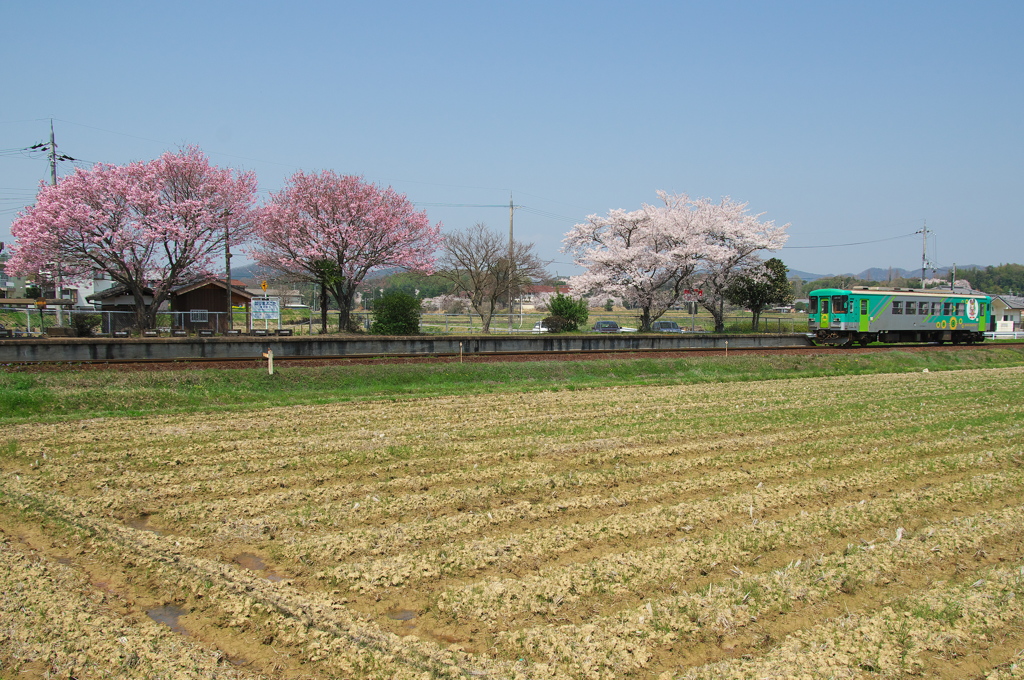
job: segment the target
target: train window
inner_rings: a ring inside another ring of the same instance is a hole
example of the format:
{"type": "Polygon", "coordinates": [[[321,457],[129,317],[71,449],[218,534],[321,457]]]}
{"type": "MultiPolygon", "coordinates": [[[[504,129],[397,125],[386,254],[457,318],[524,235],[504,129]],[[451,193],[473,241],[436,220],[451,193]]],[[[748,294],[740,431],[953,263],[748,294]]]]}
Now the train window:
{"type": "Polygon", "coordinates": [[[833,313],[841,314],[848,312],[848,296],[833,296],[832,301],[833,313]]]}
{"type": "Polygon", "coordinates": [[[868,315],[868,299],[860,299],[860,315],[868,315]]]}
{"type": "Polygon", "coordinates": [[[950,316],[952,313],[953,307],[952,303],[948,302],[943,302],[943,316],[950,316]]]}
{"type": "Polygon", "coordinates": [[[810,296],[809,301],[809,313],[814,314],[818,313],[818,296],[810,296]]]}
{"type": "Polygon", "coordinates": [[[919,303],[918,315],[928,315],[930,310],[930,303],[926,301],[923,301],[919,303]]]}
{"type": "Polygon", "coordinates": [[[965,313],[965,302],[956,303],[956,316],[963,316],[965,313]]]}
{"type": "Polygon", "coordinates": [[[897,314],[903,314],[902,301],[896,300],[892,304],[892,314],[896,315],[897,314]]]}
{"type": "Polygon", "coordinates": [[[940,311],[940,303],[936,301],[931,302],[931,311],[932,315],[939,315],[940,311]]]}

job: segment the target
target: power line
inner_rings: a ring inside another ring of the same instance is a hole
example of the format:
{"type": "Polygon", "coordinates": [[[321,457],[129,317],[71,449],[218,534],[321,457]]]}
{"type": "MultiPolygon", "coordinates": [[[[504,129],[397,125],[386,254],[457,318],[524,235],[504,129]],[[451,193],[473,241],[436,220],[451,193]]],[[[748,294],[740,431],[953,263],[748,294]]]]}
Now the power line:
{"type": "MultiPolygon", "coordinates": [[[[413,205],[427,207],[459,207],[482,208],[507,208],[508,204],[479,204],[457,203],[433,203],[412,201],[413,205]]],[[[517,209],[523,206],[516,206],[517,209]]]]}
{"type": "Polygon", "coordinates": [[[811,249],[828,248],[845,247],[885,242],[919,235],[920,231],[908,234],[882,239],[850,243],[810,246],[784,246],[780,249],[811,249]]]}

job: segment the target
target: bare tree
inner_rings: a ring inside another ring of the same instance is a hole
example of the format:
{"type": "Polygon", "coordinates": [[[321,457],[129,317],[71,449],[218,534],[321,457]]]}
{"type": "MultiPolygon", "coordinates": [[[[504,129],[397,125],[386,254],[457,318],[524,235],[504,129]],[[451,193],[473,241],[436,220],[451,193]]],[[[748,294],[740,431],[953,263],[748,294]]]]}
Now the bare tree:
{"type": "Polygon", "coordinates": [[[455,288],[466,296],[475,314],[480,316],[484,333],[489,333],[491,321],[502,300],[511,300],[525,286],[546,275],[543,262],[533,253],[534,245],[513,241],[510,249],[509,241],[500,234],[490,230],[482,223],[478,223],[471,228],[444,236],[437,274],[451,282],[455,288]]]}

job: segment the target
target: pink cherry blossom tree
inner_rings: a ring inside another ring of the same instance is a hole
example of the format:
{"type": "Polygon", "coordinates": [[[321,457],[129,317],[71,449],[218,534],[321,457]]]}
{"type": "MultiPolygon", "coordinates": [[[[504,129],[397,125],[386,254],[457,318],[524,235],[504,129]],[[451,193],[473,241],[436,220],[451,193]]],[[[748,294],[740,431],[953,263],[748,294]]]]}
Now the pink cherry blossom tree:
{"type": "Polygon", "coordinates": [[[678,301],[687,287],[699,262],[703,237],[700,207],[684,195],[671,195],[659,191],[663,206],[645,204],[638,210],[630,212],[619,209],[610,211],[606,217],[590,215],[585,223],[575,225],[565,237],[563,251],[573,254],[576,264],[586,268],[586,273],[571,277],[568,283],[571,289],[580,293],[604,293],[621,298],[640,311],[639,320],[640,331],[649,331],[652,323],[678,301]]]}
{"type": "Polygon", "coordinates": [[[745,205],[726,198],[719,202],[659,192],[662,205],[643,205],[638,211],[611,210],[606,217],[590,215],[585,223],[575,225],[565,237],[563,250],[573,255],[576,263],[586,269],[586,273],[570,278],[569,285],[576,291],[594,293],[601,292],[617,296],[639,309],[640,331],[649,331],[652,323],[678,302],[687,288],[703,288],[705,296],[701,303],[713,313],[717,332],[724,330],[723,303],[726,290],[747,268],[759,263],[758,251],[778,249],[785,243],[787,226],[759,222],[760,215],[748,215],[745,205]]]}
{"type": "Polygon", "coordinates": [[[7,270],[20,275],[32,275],[57,265],[70,280],[89,278],[97,269],[125,288],[135,301],[137,327],[153,328],[157,311],[175,287],[209,274],[214,260],[223,250],[228,229],[233,244],[248,238],[257,184],[255,175],[212,166],[200,149],[191,146],[177,153],[166,153],[158,159],[121,166],[99,164],[88,170],[80,169],[51,186],[41,186],[35,205],[20,213],[10,230],[17,240],[7,270]],[[144,300],[151,289],[151,304],[144,300]]]}
{"type": "MultiPolygon", "coordinates": [[[[433,253],[440,242],[440,224],[432,227],[424,211],[417,212],[405,196],[390,188],[382,189],[356,176],[337,175],[333,172],[305,173],[300,171],[291,177],[283,190],[272,195],[271,202],[260,210],[256,223],[257,240],[251,255],[258,263],[296,278],[320,284],[323,302],[328,290],[340,308],[339,330],[348,328],[356,290],[368,273],[391,266],[431,273],[434,263],[433,253]]],[[[326,305],[322,304],[321,324],[326,332],[326,305]]]]}

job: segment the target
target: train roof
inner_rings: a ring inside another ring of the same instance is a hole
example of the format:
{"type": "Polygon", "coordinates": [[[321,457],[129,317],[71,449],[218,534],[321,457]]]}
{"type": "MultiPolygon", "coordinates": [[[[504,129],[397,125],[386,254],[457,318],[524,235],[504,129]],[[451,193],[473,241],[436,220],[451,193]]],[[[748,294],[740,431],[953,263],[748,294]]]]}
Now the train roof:
{"type": "Polygon", "coordinates": [[[894,287],[878,287],[857,286],[847,289],[827,288],[810,291],[809,295],[869,294],[885,295],[916,296],[933,298],[937,297],[946,298],[950,297],[987,299],[991,297],[985,293],[976,291],[965,291],[934,289],[917,289],[894,287]]]}

